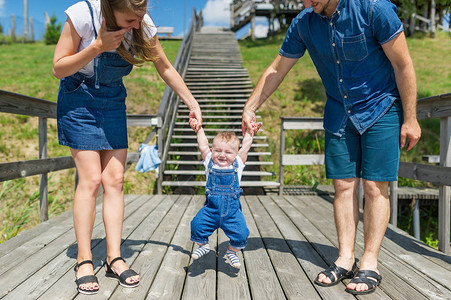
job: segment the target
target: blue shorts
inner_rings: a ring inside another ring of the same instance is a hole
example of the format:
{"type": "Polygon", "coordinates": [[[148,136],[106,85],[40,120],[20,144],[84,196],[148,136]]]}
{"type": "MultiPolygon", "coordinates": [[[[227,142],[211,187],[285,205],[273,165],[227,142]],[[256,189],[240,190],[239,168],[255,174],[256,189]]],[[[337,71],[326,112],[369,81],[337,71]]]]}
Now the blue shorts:
{"type": "Polygon", "coordinates": [[[399,167],[400,149],[400,129],[403,122],[403,111],[401,101],[397,100],[386,114],[382,116],[379,120],[361,135],[349,119],[345,131],[341,137],[336,136],[326,131],[325,136],[325,154],[326,178],[333,179],[362,178],[366,180],[375,181],[396,181],[399,167]]]}

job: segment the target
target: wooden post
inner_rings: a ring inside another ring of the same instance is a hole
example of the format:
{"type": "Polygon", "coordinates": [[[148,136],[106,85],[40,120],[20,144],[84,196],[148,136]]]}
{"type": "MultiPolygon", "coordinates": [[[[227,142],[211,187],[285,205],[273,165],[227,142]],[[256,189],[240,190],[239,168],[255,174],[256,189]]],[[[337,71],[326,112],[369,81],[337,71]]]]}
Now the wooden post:
{"type": "Polygon", "coordinates": [[[30,17],[30,40],[33,41],[34,41],[34,32],[33,23],[33,19],[34,18],[30,17]]]}
{"type": "MultiPolygon", "coordinates": [[[[40,175],[40,221],[42,222],[48,220],[48,180],[47,173],[45,173],[40,175]]],[[[47,118],[40,117],[39,120],[39,159],[47,159],[47,118]]]]}
{"type": "Polygon", "coordinates": [[[436,9],[436,5],[435,0],[431,0],[431,7],[430,24],[430,36],[431,38],[435,38],[435,33],[436,29],[435,28],[436,26],[435,21],[436,9]]]}
{"type": "Polygon", "coordinates": [[[24,35],[23,39],[25,42],[28,38],[28,0],[24,0],[24,35]]]}
{"type": "Polygon", "coordinates": [[[255,38],[255,14],[256,13],[252,12],[251,21],[251,38],[254,42],[255,38]]]}
{"type": "Polygon", "coordinates": [[[359,207],[360,210],[363,210],[364,208],[364,192],[363,185],[362,181],[364,181],[360,178],[357,190],[357,195],[359,207]]]}
{"type": "MultiPolygon", "coordinates": [[[[449,255],[450,249],[450,213],[451,205],[450,207],[451,190],[451,186],[440,186],[439,189],[439,231],[438,238],[439,242],[438,245],[438,249],[449,255]]],[[[451,167],[451,117],[442,117],[440,125],[440,166],[451,167]]]]}
{"type": "Polygon", "coordinates": [[[390,184],[390,196],[389,194],[390,202],[390,209],[391,213],[390,214],[390,218],[389,223],[397,227],[398,204],[398,197],[397,193],[398,185],[398,181],[391,181],[390,184]]]}
{"type": "Polygon", "coordinates": [[[15,31],[15,16],[13,13],[12,18],[11,34],[11,37],[14,42],[16,38],[15,31]]]}
{"type": "Polygon", "coordinates": [[[279,195],[283,195],[283,185],[284,173],[283,156],[285,144],[285,137],[284,120],[285,119],[281,118],[281,123],[280,142],[280,148],[279,153],[280,151],[279,171],[279,195]]]}

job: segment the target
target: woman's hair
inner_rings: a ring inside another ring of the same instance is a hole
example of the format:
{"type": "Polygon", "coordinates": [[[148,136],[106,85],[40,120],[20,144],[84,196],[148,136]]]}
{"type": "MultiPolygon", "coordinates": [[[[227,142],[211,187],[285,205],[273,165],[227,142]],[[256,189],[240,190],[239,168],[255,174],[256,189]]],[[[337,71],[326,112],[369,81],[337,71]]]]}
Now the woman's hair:
{"type": "MultiPolygon", "coordinates": [[[[154,53],[156,34],[153,38],[149,39],[145,32],[150,32],[150,25],[143,21],[141,21],[140,28],[132,30],[133,41],[125,40],[129,45],[132,52],[126,49],[122,43],[117,50],[118,54],[131,64],[135,65],[144,63],[146,61],[155,61],[159,58],[154,53]]],[[[108,30],[120,30],[121,28],[117,25],[116,20],[114,15],[114,11],[119,12],[130,12],[134,13],[139,12],[147,12],[147,0],[101,0],[101,11],[102,15],[105,20],[108,30]]]]}

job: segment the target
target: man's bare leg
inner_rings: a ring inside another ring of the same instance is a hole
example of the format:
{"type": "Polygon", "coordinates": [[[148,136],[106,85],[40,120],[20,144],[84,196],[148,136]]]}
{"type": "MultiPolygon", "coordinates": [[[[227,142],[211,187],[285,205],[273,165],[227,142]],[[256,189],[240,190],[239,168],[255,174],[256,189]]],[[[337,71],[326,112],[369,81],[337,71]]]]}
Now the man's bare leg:
{"type": "MultiPolygon", "coordinates": [[[[347,270],[351,269],[355,260],[354,249],[356,229],[359,219],[358,199],[356,193],[360,178],[353,178],[349,179],[335,179],[334,182],[335,189],[334,206],[334,217],[337,231],[339,247],[339,256],[335,262],[336,265],[347,270]]],[[[321,273],[317,280],[328,285],[331,281],[328,277],[321,273]]]]}
{"type": "MultiPolygon", "coordinates": [[[[360,270],[371,270],[379,273],[377,266],[378,253],[389,221],[390,213],[390,208],[388,194],[388,182],[378,182],[363,180],[365,195],[364,220],[364,240],[365,246],[363,255],[360,264],[360,270]]],[[[351,283],[346,287],[349,289],[354,289],[357,291],[364,291],[368,289],[367,284],[357,284],[351,283]]]]}

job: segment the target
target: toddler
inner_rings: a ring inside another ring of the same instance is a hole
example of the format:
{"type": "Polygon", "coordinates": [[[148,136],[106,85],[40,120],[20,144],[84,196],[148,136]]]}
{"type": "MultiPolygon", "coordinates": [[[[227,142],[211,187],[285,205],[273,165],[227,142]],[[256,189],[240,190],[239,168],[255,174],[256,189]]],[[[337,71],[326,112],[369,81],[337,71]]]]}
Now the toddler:
{"type": "MultiPolygon", "coordinates": [[[[217,228],[221,228],[230,240],[226,254],[233,267],[240,268],[241,265],[236,253],[245,247],[249,233],[239,199],[242,193],[240,186],[240,181],[247,157],[252,144],[254,131],[247,131],[243,139],[241,149],[239,140],[233,132],[219,132],[213,140],[211,150],[203,128],[197,130],[197,137],[199,149],[206,169],[206,176],[207,180],[205,192],[206,196],[206,201],[204,205],[193,219],[191,223],[191,240],[199,246],[192,254],[192,258],[196,260],[208,253],[210,249],[208,242],[208,238],[217,228]]],[[[261,126],[261,123],[254,123],[253,127],[257,129],[261,126]]]]}

